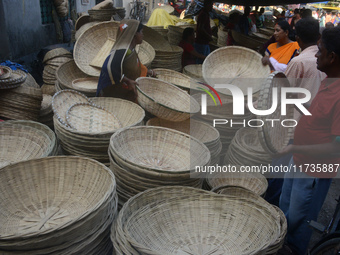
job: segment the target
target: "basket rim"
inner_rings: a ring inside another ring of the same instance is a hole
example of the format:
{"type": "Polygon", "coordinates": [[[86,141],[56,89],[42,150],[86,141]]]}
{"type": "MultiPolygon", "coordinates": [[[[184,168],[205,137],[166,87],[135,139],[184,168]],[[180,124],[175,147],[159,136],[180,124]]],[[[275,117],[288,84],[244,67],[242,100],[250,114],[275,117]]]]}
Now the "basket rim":
{"type": "MultiPolygon", "coordinates": [[[[88,106],[99,109],[104,111],[115,118],[118,122],[121,127],[122,125],[118,118],[112,113],[103,107],[95,105],[92,101],[92,103],[76,103],[71,106],[70,107],[67,111],[66,114],[66,118],[67,122],[71,128],[75,129],[76,130],[69,122],[70,118],[69,114],[72,109],[79,106],[88,106]]],[[[94,134],[109,133],[114,132],[122,127],[119,128],[111,131],[99,132],[87,132],[87,133],[96,135],[94,134]]]]}
{"type": "Polygon", "coordinates": [[[194,114],[199,112],[200,110],[200,106],[198,102],[191,96],[188,94],[183,90],[174,85],[159,79],[147,77],[140,77],[136,79],[136,83],[137,82],[143,79],[152,79],[162,83],[164,83],[173,88],[180,91],[182,93],[184,93],[188,95],[189,97],[189,103],[190,101],[193,102],[198,106],[198,110],[196,112],[196,110],[192,112],[188,111],[183,111],[175,109],[161,103],[160,103],[150,96],[143,91],[139,86],[139,85],[136,86],[137,90],[150,100],[155,103],[167,109],[178,112],[179,113],[194,114]]]}
{"type": "Polygon", "coordinates": [[[178,133],[176,134],[181,135],[193,140],[201,146],[206,152],[208,156],[207,157],[207,161],[202,165],[205,165],[209,163],[211,158],[210,152],[208,148],[204,143],[193,137],[185,133],[175,130],[169,128],[150,126],[133,126],[135,127],[130,127],[121,129],[119,130],[111,136],[110,140],[109,149],[113,149],[115,154],[123,161],[124,161],[133,166],[147,170],[163,173],[178,174],[191,172],[191,169],[184,170],[180,171],[176,171],[164,170],[158,168],[148,167],[141,165],[137,164],[123,156],[120,152],[115,149],[112,143],[113,140],[122,133],[128,131],[126,130],[132,131],[130,130],[141,129],[151,129],[156,130],[154,129],[160,130],[165,132],[165,131],[173,133],[178,133]]]}
{"type": "MultiPolygon", "coordinates": [[[[98,201],[94,206],[93,204],[91,209],[84,210],[84,213],[77,218],[70,221],[55,228],[50,228],[46,231],[36,232],[30,232],[23,235],[17,236],[13,239],[15,239],[19,237],[23,238],[34,237],[56,233],[61,230],[64,229],[77,222],[79,222],[95,211],[99,209],[101,205],[105,204],[105,201],[109,198],[110,194],[116,193],[116,180],[114,175],[109,168],[102,163],[90,158],[78,156],[53,156],[49,157],[35,159],[31,159],[11,164],[4,167],[0,169],[1,171],[5,171],[9,168],[15,167],[19,165],[23,165],[27,164],[31,162],[37,162],[50,161],[59,160],[65,162],[69,160],[74,160],[72,161],[81,160],[91,162],[101,166],[102,171],[104,171],[110,176],[112,181],[112,185],[110,185],[110,190],[107,190],[105,196],[98,201]]],[[[13,237],[9,236],[1,236],[1,240],[12,240],[13,237]]]]}

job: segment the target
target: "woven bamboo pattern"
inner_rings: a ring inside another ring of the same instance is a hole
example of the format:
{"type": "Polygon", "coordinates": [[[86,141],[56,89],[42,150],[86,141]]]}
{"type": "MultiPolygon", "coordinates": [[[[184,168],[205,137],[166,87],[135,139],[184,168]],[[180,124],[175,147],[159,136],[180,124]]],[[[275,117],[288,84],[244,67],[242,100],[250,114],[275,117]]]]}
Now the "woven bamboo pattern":
{"type": "Polygon", "coordinates": [[[24,83],[27,78],[27,74],[25,72],[17,70],[13,70],[12,72],[11,70],[11,74],[8,78],[4,79],[0,79],[0,89],[11,89],[15,88],[20,87],[22,83],[24,83]]]}
{"type": "Polygon", "coordinates": [[[95,94],[97,90],[98,82],[98,78],[96,77],[92,77],[94,78],[82,78],[76,79],[72,81],[72,85],[74,89],[80,92],[85,93],[95,94]]]}
{"type": "Polygon", "coordinates": [[[153,29],[147,26],[144,26],[143,29],[143,33],[144,37],[143,40],[150,44],[156,51],[159,50],[164,50],[171,51],[172,49],[172,48],[168,41],[159,33],[153,29]]]}
{"type": "MultiPolygon", "coordinates": [[[[99,161],[109,166],[109,161],[108,150],[110,138],[114,132],[91,133],[78,131],[64,125],[54,116],[54,127],[62,148],[66,154],[89,157],[99,161]]],[[[99,97],[90,99],[96,105],[104,108],[116,116],[122,124],[123,129],[124,128],[141,124],[145,116],[144,110],[138,105],[129,101],[116,98],[107,98],[99,97]]]]}
{"type": "Polygon", "coordinates": [[[252,35],[261,39],[267,41],[269,40],[271,36],[267,35],[263,33],[255,32],[253,32],[252,35]]]}
{"type": "Polygon", "coordinates": [[[53,96],[54,95],[56,91],[55,89],[55,85],[51,85],[43,84],[41,87],[42,94],[45,94],[53,96]]]}
{"type": "Polygon", "coordinates": [[[167,37],[168,31],[168,29],[166,28],[163,27],[165,26],[148,26],[160,34],[167,40],[168,40],[168,35],[167,37]]]}
{"type": "MultiPolygon", "coordinates": [[[[213,189],[217,188],[221,186],[236,186],[245,188],[257,194],[257,195],[264,196],[266,191],[268,187],[268,183],[266,178],[262,174],[258,173],[242,173],[238,172],[234,173],[226,173],[220,172],[212,175],[213,176],[208,176],[206,180],[209,186],[213,189]]],[[[240,166],[236,166],[238,171],[240,170],[240,166]]]]}
{"type": "Polygon", "coordinates": [[[56,153],[56,138],[53,132],[47,127],[41,124],[35,122],[25,121],[6,121],[0,123],[0,139],[1,143],[0,152],[0,168],[13,163],[29,159],[45,157],[53,155],[56,153]]]}
{"type": "Polygon", "coordinates": [[[52,129],[54,129],[53,120],[52,100],[52,96],[47,94],[43,94],[43,99],[41,104],[41,108],[39,114],[38,122],[39,122],[46,125],[52,129]]]}
{"type": "MultiPolygon", "coordinates": [[[[213,86],[217,83],[221,83],[222,80],[224,84],[233,84],[240,88],[245,95],[249,86],[252,88],[254,93],[259,91],[264,80],[270,73],[270,68],[267,66],[263,66],[261,61],[262,57],[260,54],[254,51],[243,47],[233,46],[228,46],[217,49],[208,56],[203,63],[202,70],[203,76],[205,80],[209,85],[213,86]]],[[[227,89],[218,89],[219,92],[227,95],[231,95],[231,92],[227,89]]]]}
{"type": "Polygon", "coordinates": [[[183,68],[183,73],[195,79],[202,81],[204,81],[202,71],[202,65],[198,64],[196,65],[188,65],[183,68]]]}
{"type": "Polygon", "coordinates": [[[161,127],[150,127],[133,127],[116,132],[110,139],[110,150],[116,155],[113,155],[115,160],[133,165],[140,168],[150,169],[166,173],[167,172],[188,173],[188,170],[194,169],[197,166],[206,165],[210,160],[210,153],[208,149],[203,143],[192,137],[184,133],[170,129],[161,127]]]}
{"type": "Polygon", "coordinates": [[[116,39],[118,31],[119,26],[119,22],[110,21],[108,22],[103,22],[95,25],[91,27],[82,33],[76,42],[74,49],[74,59],[76,63],[80,70],[89,75],[99,77],[101,68],[92,67],[90,64],[91,62],[96,56],[100,50],[109,38],[116,39]]]}
{"type": "Polygon", "coordinates": [[[189,119],[181,122],[173,122],[157,118],[153,118],[148,120],[146,124],[148,126],[157,126],[169,128],[183,132],[190,135],[199,140],[205,144],[209,150],[211,155],[211,165],[212,165],[218,162],[220,157],[220,153],[222,148],[222,144],[220,140],[220,136],[218,130],[208,124],[204,122],[193,119],[189,119]]]}
{"type": "Polygon", "coordinates": [[[200,84],[195,80],[186,75],[179,72],[173,70],[160,68],[157,68],[153,71],[157,74],[157,78],[164,81],[175,85],[190,92],[192,90],[199,90],[199,88],[203,86],[200,84]]]}
{"type": "Polygon", "coordinates": [[[30,254],[66,253],[71,254],[81,251],[94,249],[108,233],[108,229],[117,214],[116,182],[112,172],[102,164],[91,159],[78,157],[50,157],[42,159],[35,159],[14,164],[3,168],[0,174],[0,179],[3,184],[0,198],[1,210],[0,217],[1,227],[0,250],[14,250],[30,254]],[[11,201],[10,206],[7,201],[11,201]]]}
{"type": "Polygon", "coordinates": [[[259,31],[262,33],[267,35],[268,36],[273,36],[274,32],[274,29],[268,28],[259,28],[259,31]]]}
{"type": "Polygon", "coordinates": [[[240,46],[255,50],[262,46],[264,41],[259,38],[248,36],[239,32],[232,30],[232,36],[235,42],[235,44],[240,46]]]}
{"type": "Polygon", "coordinates": [[[63,48],[55,48],[55,49],[48,51],[45,55],[43,61],[43,63],[48,62],[46,61],[51,60],[57,57],[63,56],[67,56],[72,57],[72,54],[67,50],[63,48]]]}
{"type": "Polygon", "coordinates": [[[86,24],[90,22],[90,16],[87,14],[80,16],[76,21],[75,25],[75,29],[76,31],[80,29],[80,27],[81,27],[86,24]]]}
{"type": "Polygon", "coordinates": [[[238,165],[251,166],[267,164],[270,164],[272,160],[270,155],[264,150],[261,144],[257,128],[243,127],[237,131],[233,139],[232,140],[224,159],[224,163],[227,164],[238,165]]]}
{"type": "Polygon", "coordinates": [[[88,10],[88,12],[90,16],[91,21],[109,21],[111,20],[113,15],[115,12],[115,10],[113,9],[104,9],[98,10],[90,9],[92,10],[88,10]]]}
{"type": "Polygon", "coordinates": [[[82,72],[75,63],[74,60],[70,60],[59,67],[56,72],[56,77],[60,87],[63,89],[74,89],[72,83],[75,79],[85,78],[89,77],[86,73],[82,72]]]}
{"type": "Polygon", "coordinates": [[[155,59],[152,62],[152,68],[164,68],[173,70],[177,71],[181,71],[182,68],[181,63],[182,56],[183,50],[181,47],[177,46],[172,46],[171,50],[159,50],[155,49],[156,53],[155,59]]]}
{"type": "MultiPolygon", "coordinates": [[[[258,101],[258,110],[266,110],[270,109],[273,103],[272,100],[273,88],[277,88],[278,105],[275,111],[271,114],[266,116],[266,118],[273,119],[279,119],[280,124],[282,120],[287,119],[294,119],[294,105],[287,105],[286,110],[287,111],[286,115],[281,115],[281,87],[290,87],[289,82],[284,73],[276,71],[269,75],[262,87],[260,93],[258,101]]],[[[279,125],[272,127],[271,123],[267,123],[264,120],[264,125],[258,129],[259,138],[264,150],[271,154],[274,154],[283,149],[288,143],[293,131],[293,127],[284,127],[283,125],[279,125]]],[[[264,116],[259,116],[259,118],[265,120],[264,116]]]]}
{"type": "Polygon", "coordinates": [[[279,215],[268,203],[264,206],[257,202],[238,198],[234,196],[223,196],[200,190],[187,187],[164,187],[148,190],[133,197],[125,204],[118,216],[115,227],[112,228],[111,235],[117,254],[227,254],[261,254],[280,236],[280,228],[279,215]]]}
{"type": "Polygon", "coordinates": [[[147,67],[151,67],[151,63],[154,59],[156,54],[154,48],[147,42],[143,40],[142,44],[138,45],[137,44],[135,49],[137,53],[141,63],[147,67]]]}
{"type": "Polygon", "coordinates": [[[75,34],[75,40],[78,40],[81,34],[91,27],[95,25],[100,23],[100,21],[92,21],[90,22],[85,24],[78,29],[75,34]]]}
{"type": "Polygon", "coordinates": [[[120,122],[114,115],[103,108],[89,104],[79,103],[71,106],[66,113],[67,124],[68,123],[70,127],[82,132],[94,133],[111,132],[116,130],[122,127],[120,122]]]}
{"type": "Polygon", "coordinates": [[[67,122],[66,114],[69,108],[73,105],[77,103],[89,103],[91,102],[86,96],[79,92],[72,90],[63,90],[58,92],[53,96],[52,103],[52,108],[54,113],[63,125],[68,125],[67,122]]]}
{"type": "Polygon", "coordinates": [[[0,74],[0,80],[6,79],[10,77],[12,73],[12,69],[10,67],[4,66],[0,66],[2,72],[0,74]]]}
{"type": "Polygon", "coordinates": [[[139,104],[145,109],[149,112],[158,117],[166,120],[175,121],[182,121],[188,119],[192,114],[197,113],[200,109],[199,104],[191,97],[184,91],[180,89],[175,86],[163,81],[153,78],[141,77],[136,80],[138,83],[137,89],[138,99],[139,104]]]}
{"type": "Polygon", "coordinates": [[[183,32],[185,28],[184,28],[180,26],[175,26],[169,25],[168,28],[168,39],[171,45],[179,45],[179,44],[182,39],[183,32]]]}

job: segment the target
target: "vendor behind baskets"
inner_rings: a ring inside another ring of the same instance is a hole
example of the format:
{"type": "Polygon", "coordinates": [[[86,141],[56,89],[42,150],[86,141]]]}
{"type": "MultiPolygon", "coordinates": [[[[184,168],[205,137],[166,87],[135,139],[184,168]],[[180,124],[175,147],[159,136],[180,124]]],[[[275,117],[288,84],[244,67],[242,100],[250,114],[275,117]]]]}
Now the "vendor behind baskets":
{"type": "Polygon", "coordinates": [[[105,97],[117,97],[135,102],[137,94],[136,87],[137,83],[135,80],[139,77],[145,77],[148,75],[155,77],[155,74],[153,70],[149,70],[141,63],[135,50],[135,46],[142,43],[143,39],[143,26],[138,20],[122,20],[119,29],[117,40],[112,49],[110,54],[106,59],[103,65],[99,79],[96,96],[105,97]]]}

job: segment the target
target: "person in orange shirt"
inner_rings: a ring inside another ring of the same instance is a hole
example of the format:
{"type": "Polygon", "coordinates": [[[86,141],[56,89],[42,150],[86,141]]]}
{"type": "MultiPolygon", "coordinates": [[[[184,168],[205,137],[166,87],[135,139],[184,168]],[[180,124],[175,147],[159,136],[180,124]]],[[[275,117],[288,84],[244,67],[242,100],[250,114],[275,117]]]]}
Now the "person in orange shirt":
{"type": "Polygon", "coordinates": [[[288,64],[292,58],[298,55],[298,51],[300,48],[297,42],[292,42],[289,38],[290,27],[288,21],[279,21],[275,26],[274,36],[277,42],[270,44],[266,50],[265,56],[262,59],[262,65],[269,65],[272,71],[280,71],[284,72],[286,69],[288,64]]]}

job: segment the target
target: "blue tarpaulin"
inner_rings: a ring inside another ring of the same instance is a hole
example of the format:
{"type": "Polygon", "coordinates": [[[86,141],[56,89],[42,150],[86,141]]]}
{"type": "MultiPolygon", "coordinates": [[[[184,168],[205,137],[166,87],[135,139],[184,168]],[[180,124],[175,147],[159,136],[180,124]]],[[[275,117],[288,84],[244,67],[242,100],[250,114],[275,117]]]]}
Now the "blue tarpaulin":
{"type": "Polygon", "coordinates": [[[0,64],[0,65],[4,66],[8,66],[9,67],[13,70],[15,70],[19,69],[27,73],[28,73],[27,69],[23,66],[17,63],[9,61],[10,60],[7,60],[1,63],[0,64]]]}

